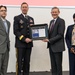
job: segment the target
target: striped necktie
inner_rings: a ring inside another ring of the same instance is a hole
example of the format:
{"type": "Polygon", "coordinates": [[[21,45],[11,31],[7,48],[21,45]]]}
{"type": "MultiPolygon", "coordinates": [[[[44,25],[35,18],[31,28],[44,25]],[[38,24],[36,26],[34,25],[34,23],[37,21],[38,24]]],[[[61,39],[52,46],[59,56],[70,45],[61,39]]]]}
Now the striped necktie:
{"type": "Polygon", "coordinates": [[[53,29],[55,24],[55,20],[52,20],[52,22],[50,28],[50,33],[53,29]]]}

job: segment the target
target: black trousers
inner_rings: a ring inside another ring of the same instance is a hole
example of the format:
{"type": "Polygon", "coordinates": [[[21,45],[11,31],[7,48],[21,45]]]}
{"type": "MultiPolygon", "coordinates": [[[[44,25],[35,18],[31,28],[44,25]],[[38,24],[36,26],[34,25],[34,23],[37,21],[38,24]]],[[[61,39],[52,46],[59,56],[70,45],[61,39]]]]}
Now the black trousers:
{"type": "Polygon", "coordinates": [[[52,75],[62,75],[62,52],[53,52],[50,47],[49,50],[51,61],[51,71],[52,75]]]}
{"type": "Polygon", "coordinates": [[[71,53],[69,49],[69,65],[70,75],[75,75],[75,54],[71,53]]]}
{"type": "Polygon", "coordinates": [[[16,75],[29,75],[30,63],[30,57],[32,48],[17,48],[17,57],[16,70],[16,75]],[[22,71],[23,69],[23,73],[22,71]]]}

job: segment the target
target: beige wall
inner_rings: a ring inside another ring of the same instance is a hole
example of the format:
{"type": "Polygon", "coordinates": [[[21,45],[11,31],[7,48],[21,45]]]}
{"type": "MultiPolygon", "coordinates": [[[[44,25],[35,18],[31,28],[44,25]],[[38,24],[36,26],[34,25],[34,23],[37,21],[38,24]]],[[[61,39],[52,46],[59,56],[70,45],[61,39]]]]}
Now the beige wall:
{"type": "MultiPolygon", "coordinates": [[[[50,62],[49,52],[47,48],[47,44],[41,41],[34,41],[34,45],[31,56],[31,66],[30,70],[33,71],[49,71],[51,69],[50,62]]],[[[19,7],[15,7],[11,6],[13,7],[8,6],[8,13],[7,18],[11,23],[10,35],[11,47],[10,55],[8,68],[8,72],[15,72],[16,68],[15,70],[16,57],[14,44],[15,42],[15,38],[13,34],[13,17],[16,15],[20,14],[21,12],[19,7]]],[[[50,12],[51,7],[42,7],[44,8],[36,7],[30,7],[28,14],[32,16],[34,18],[35,22],[35,24],[46,23],[48,23],[49,25],[49,23],[52,18],[50,12]]],[[[62,8],[64,7],[60,8],[60,17],[61,17],[65,20],[66,24],[66,29],[67,27],[67,26],[73,23],[72,16],[75,11],[75,9],[73,8],[64,8],[66,7],[62,8]]],[[[63,56],[63,66],[62,64],[63,68],[64,72],[65,71],[69,70],[69,66],[68,63],[69,65],[68,58],[68,51],[66,46],[66,51],[64,51],[63,56]]]]}

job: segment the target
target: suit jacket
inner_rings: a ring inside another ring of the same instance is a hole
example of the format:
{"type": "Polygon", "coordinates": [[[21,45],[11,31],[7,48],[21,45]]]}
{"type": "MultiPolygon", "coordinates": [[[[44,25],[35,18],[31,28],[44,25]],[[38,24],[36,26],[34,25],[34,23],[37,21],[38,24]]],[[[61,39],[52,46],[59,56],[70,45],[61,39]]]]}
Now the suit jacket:
{"type": "Polygon", "coordinates": [[[32,42],[28,43],[25,42],[26,37],[27,38],[32,38],[30,36],[30,32],[29,27],[32,23],[33,26],[34,22],[34,19],[32,17],[28,16],[27,17],[26,19],[22,14],[19,15],[14,17],[14,23],[13,27],[15,36],[15,47],[27,47],[28,48],[33,46],[33,43],[32,42]],[[23,35],[24,36],[20,41],[19,37],[21,37],[23,35]]]}
{"type": "Polygon", "coordinates": [[[68,26],[65,38],[68,49],[70,50],[72,46],[71,44],[72,32],[74,25],[75,24],[68,26]]]}
{"type": "MultiPolygon", "coordinates": [[[[49,31],[49,37],[48,48],[51,47],[52,51],[55,52],[61,52],[65,50],[64,37],[65,25],[65,21],[59,17],[58,17],[56,21],[52,31],[50,33],[50,28],[49,31]]],[[[52,22],[51,20],[50,24],[50,26],[52,22]]]]}
{"type": "Polygon", "coordinates": [[[1,18],[0,19],[0,53],[4,53],[6,50],[10,50],[10,45],[9,34],[10,22],[6,20],[8,27],[8,33],[7,33],[3,22],[1,18]]]}

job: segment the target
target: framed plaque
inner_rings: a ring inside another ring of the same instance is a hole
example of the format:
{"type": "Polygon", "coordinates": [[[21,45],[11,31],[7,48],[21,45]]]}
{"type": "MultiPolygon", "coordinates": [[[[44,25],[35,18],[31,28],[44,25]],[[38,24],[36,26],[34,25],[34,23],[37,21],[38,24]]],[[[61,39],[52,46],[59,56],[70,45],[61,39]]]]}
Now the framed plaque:
{"type": "Polygon", "coordinates": [[[40,40],[48,38],[48,25],[46,24],[36,24],[38,25],[34,25],[30,26],[30,31],[32,41],[33,40],[40,40]]]}

